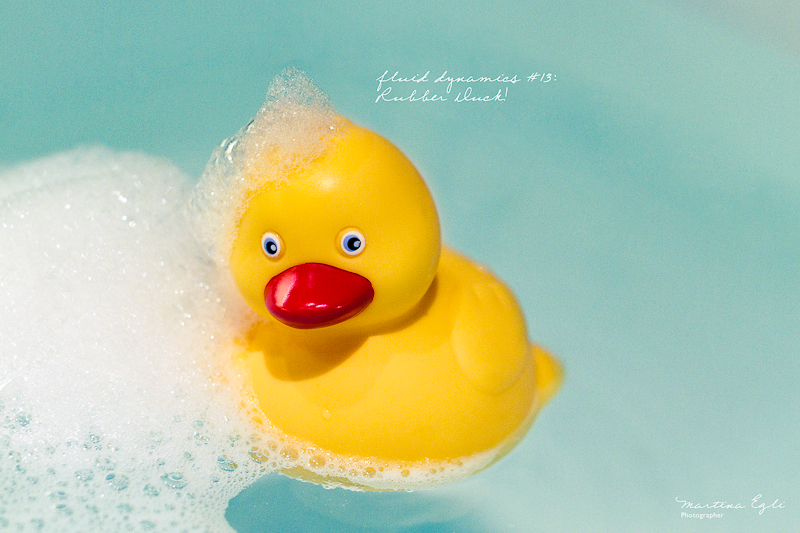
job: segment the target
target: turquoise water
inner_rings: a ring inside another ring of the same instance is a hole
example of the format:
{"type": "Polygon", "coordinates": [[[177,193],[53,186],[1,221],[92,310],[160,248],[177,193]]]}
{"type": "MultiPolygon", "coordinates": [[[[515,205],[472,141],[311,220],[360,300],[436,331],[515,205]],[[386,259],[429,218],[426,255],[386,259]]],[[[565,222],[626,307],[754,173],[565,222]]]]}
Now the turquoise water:
{"type": "Polygon", "coordinates": [[[499,7],[422,2],[384,7],[373,4],[292,3],[289,7],[255,2],[132,5],[84,1],[60,7],[11,1],[0,6],[0,165],[9,165],[88,143],[164,156],[197,177],[216,144],[245,125],[262,103],[269,80],[287,65],[305,69],[344,115],[391,138],[418,165],[436,197],[446,242],[488,265],[514,288],[525,310],[531,337],[561,356],[568,375],[563,390],[543,412],[525,441],[497,466],[463,483],[428,493],[368,494],[330,491],[270,474],[232,500],[227,517],[237,531],[289,530],[512,531],[785,531],[800,522],[798,350],[800,343],[800,50],[787,49],[758,28],[748,31],[719,17],[663,3],[601,2],[579,6],[561,2],[507,3],[499,7]],[[392,96],[445,91],[438,76],[518,76],[522,82],[471,84],[475,94],[494,96],[500,88],[505,101],[455,102],[455,96],[470,84],[457,82],[447,101],[378,101],[377,79],[386,71],[408,78],[430,71],[428,83],[394,82],[392,96]],[[742,503],[715,520],[682,518],[678,501],[742,503]],[[760,502],[783,504],[759,514],[750,501],[761,493],[760,502]]]}

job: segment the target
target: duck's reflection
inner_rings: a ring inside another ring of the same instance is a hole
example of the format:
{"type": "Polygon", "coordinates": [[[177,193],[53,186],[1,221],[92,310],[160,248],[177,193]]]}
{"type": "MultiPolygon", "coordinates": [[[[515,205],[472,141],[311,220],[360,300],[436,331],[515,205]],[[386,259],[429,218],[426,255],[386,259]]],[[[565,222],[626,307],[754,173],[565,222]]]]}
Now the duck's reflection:
{"type": "Polygon", "coordinates": [[[340,489],[326,489],[319,485],[295,480],[279,474],[272,474],[264,477],[231,500],[225,517],[238,533],[262,532],[266,531],[348,533],[380,531],[389,532],[435,532],[456,531],[466,533],[489,533],[475,512],[477,506],[475,480],[467,480],[441,489],[415,492],[357,492],[340,489]]]}

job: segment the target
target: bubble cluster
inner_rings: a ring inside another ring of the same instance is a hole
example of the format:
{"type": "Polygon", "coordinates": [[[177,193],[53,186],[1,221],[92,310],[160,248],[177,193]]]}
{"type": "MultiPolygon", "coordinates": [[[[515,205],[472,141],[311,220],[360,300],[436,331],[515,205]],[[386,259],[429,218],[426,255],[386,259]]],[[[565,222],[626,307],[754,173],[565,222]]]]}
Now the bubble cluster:
{"type": "MultiPolygon", "coordinates": [[[[449,460],[392,461],[376,458],[337,454],[286,434],[268,423],[262,423],[255,426],[256,431],[245,440],[250,460],[269,470],[278,470],[300,479],[317,483],[330,488],[342,488],[350,490],[402,490],[406,491],[430,489],[446,485],[462,479],[489,466],[506,451],[504,446],[468,457],[449,460]]],[[[255,420],[260,414],[256,406],[251,406],[251,415],[255,420]]]]}
{"type": "Polygon", "coordinates": [[[266,100],[254,119],[234,136],[224,141],[215,151],[205,169],[193,200],[193,209],[198,235],[208,246],[214,259],[222,265],[227,264],[237,214],[243,211],[249,193],[272,181],[285,180],[300,167],[324,153],[333,138],[343,130],[344,120],[336,111],[326,95],[301,71],[291,68],[284,71],[270,83],[266,100]]]}
{"type": "Polygon", "coordinates": [[[264,469],[247,467],[247,449],[230,438],[248,423],[241,418],[220,349],[230,328],[226,322],[227,312],[215,288],[216,271],[192,235],[191,226],[182,209],[190,193],[189,179],[168,162],[136,154],[121,154],[98,148],[68,152],[8,171],[1,177],[0,218],[0,425],[0,526],[15,530],[74,531],[229,531],[224,515],[226,503],[264,469]],[[239,468],[223,470],[216,459],[223,455],[239,468]]]}

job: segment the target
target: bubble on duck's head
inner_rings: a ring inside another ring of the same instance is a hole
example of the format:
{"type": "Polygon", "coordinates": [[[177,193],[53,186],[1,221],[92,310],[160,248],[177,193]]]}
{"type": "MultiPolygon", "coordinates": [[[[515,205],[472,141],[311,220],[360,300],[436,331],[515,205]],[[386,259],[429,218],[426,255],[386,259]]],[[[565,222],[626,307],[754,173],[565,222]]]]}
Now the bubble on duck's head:
{"type": "Polygon", "coordinates": [[[268,90],[266,100],[252,121],[231,138],[225,140],[214,152],[198,184],[192,203],[192,209],[199,238],[209,247],[212,257],[220,264],[227,263],[238,218],[245,209],[249,196],[271,183],[286,180],[298,169],[322,155],[335,137],[346,128],[346,120],[338,114],[328,98],[303,71],[289,67],[273,79],[268,90]]]}

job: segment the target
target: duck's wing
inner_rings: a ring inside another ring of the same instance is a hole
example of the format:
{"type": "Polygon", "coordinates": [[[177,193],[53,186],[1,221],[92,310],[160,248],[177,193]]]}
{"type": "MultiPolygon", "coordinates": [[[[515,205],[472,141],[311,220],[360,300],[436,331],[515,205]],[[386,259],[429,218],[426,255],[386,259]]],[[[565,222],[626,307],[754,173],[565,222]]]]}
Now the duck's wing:
{"type": "Polygon", "coordinates": [[[448,250],[444,252],[440,266],[440,274],[455,275],[459,285],[457,309],[452,335],[452,344],[458,364],[473,387],[485,393],[498,394],[512,385],[520,376],[526,366],[533,364],[532,354],[521,309],[511,291],[489,271],[448,250]]]}

